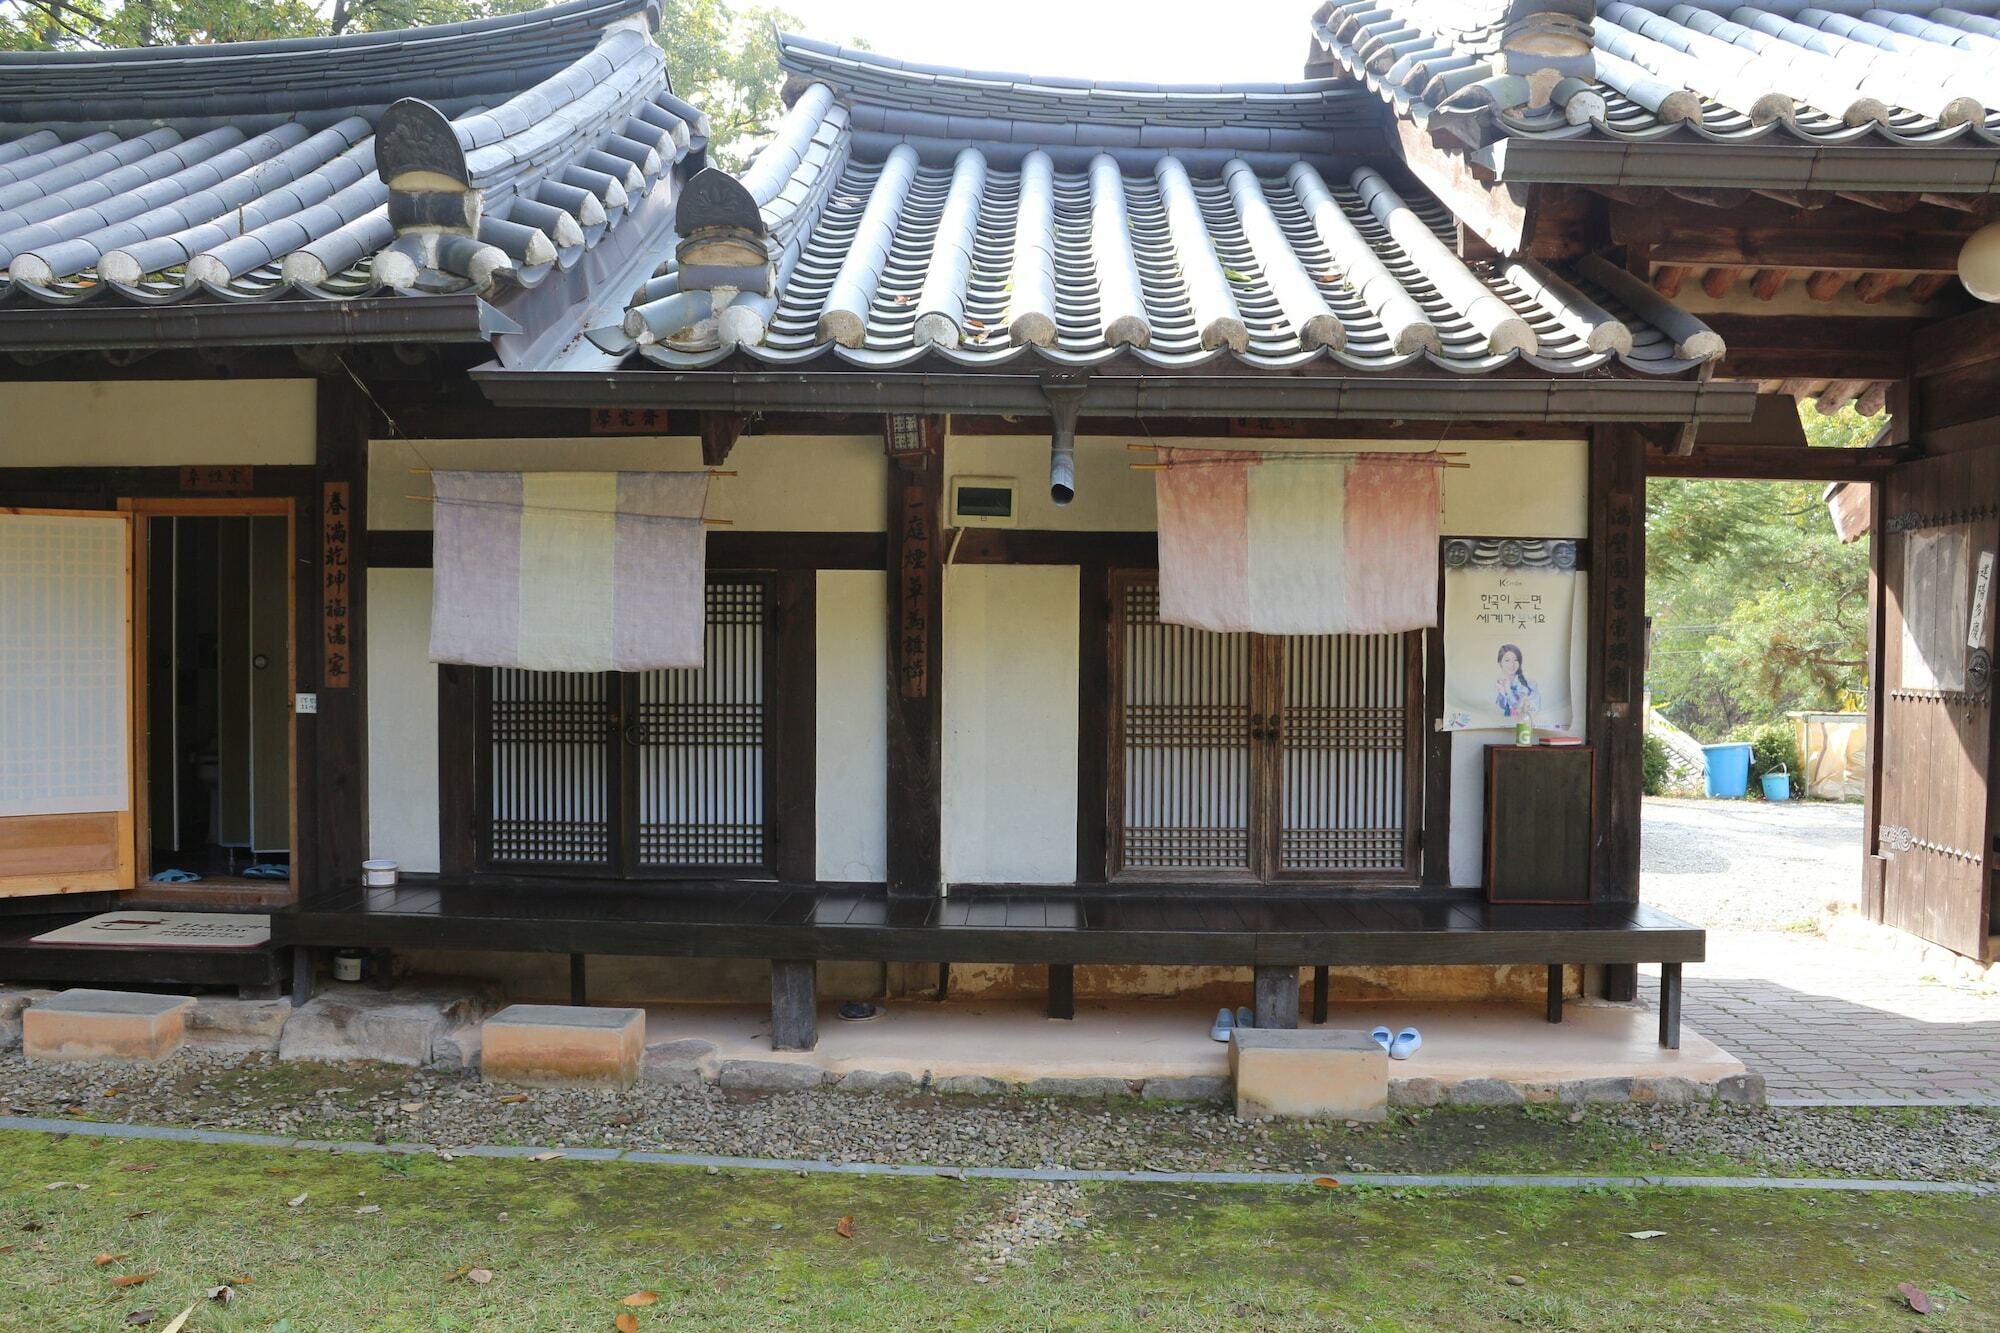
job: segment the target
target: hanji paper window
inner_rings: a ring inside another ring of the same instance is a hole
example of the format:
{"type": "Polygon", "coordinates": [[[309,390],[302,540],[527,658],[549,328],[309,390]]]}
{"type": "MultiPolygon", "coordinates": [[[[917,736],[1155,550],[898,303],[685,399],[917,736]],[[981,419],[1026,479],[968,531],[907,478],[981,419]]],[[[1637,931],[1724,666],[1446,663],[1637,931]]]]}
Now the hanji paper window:
{"type": "Polygon", "coordinates": [[[134,873],[131,783],[131,529],[129,516],[113,514],[0,512],[0,895],[132,887],[134,873]]]}
{"type": "Polygon", "coordinates": [[[1416,871],[1420,765],[1418,720],[1422,711],[1422,634],[1275,636],[1204,631],[1160,622],[1157,579],[1151,574],[1121,576],[1114,585],[1110,770],[1112,775],[1111,872],[1124,879],[1405,883],[1416,871]]]}
{"type": "Polygon", "coordinates": [[[486,674],[479,787],[485,797],[481,862],[493,869],[629,877],[666,877],[768,870],[773,862],[768,796],[771,785],[770,707],[776,657],[773,587],[755,576],[712,576],[705,587],[705,662],[698,668],[616,673],[566,673],[497,668],[486,674]]]}

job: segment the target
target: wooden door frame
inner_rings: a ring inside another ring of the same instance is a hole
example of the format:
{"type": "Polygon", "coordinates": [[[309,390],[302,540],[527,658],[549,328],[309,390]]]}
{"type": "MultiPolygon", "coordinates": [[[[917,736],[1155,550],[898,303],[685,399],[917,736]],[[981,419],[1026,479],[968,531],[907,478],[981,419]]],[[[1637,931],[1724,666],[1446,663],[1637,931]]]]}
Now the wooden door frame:
{"type": "MultiPolygon", "coordinates": [[[[56,898],[73,893],[123,891],[123,881],[129,878],[136,884],[140,879],[140,755],[132,749],[132,725],[142,705],[135,695],[141,693],[142,678],[137,669],[136,649],[140,611],[131,593],[140,543],[133,518],[113,510],[0,505],[0,516],[104,519],[118,517],[125,521],[125,573],[128,595],[124,610],[127,657],[125,679],[128,732],[127,808],[121,812],[85,812],[114,814],[118,817],[119,856],[111,873],[116,883],[60,886],[52,890],[11,891],[0,880],[0,899],[44,896],[56,898]]],[[[69,818],[61,815],[46,818],[69,818]]]]}
{"type": "Polygon", "coordinates": [[[117,510],[130,514],[133,524],[131,669],[135,863],[135,890],[147,898],[182,905],[242,906],[275,905],[297,901],[299,882],[299,758],[294,711],[289,710],[286,730],[288,810],[289,876],[283,887],[271,880],[268,887],[151,884],[151,843],[150,740],[146,674],[149,616],[148,586],[150,543],[142,525],[160,517],[281,517],[286,520],[287,620],[285,635],[287,696],[296,701],[298,681],[298,535],[297,502],[293,497],[246,496],[240,497],[121,497],[117,510]]]}

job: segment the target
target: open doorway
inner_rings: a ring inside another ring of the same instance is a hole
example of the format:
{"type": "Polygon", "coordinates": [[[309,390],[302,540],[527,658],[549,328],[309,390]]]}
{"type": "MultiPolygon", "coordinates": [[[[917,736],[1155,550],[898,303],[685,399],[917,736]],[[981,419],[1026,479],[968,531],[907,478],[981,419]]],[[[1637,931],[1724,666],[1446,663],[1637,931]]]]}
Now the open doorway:
{"type": "Polygon", "coordinates": [[[290,501],[245,501],[142,507],[139,515],[136,610],[140,755],[139,894],[146,899],[249,905],[285,899],[291,893],[296,801],[293,756],[293,539],[290,501]]]}

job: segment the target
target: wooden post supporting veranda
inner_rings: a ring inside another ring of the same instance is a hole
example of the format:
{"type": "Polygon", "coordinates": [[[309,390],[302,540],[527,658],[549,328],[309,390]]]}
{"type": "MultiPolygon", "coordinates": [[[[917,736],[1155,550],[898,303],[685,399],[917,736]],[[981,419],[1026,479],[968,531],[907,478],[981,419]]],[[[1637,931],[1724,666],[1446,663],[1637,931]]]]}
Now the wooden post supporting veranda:
{"type": "MultiPolygon", "coordinates": [[[[317,503],[299,516],[299,620],[312,628],[312,642],[297,666],[298,689],[316,694],[316,712],[300,733],[299,767],[312,773],[313,803],[309,818],[302,818],[295,856],[298,892],[302,901],[359,883],[359,863],[367,856],[367,702],[366,679],[367,455],[370,409],[359,387],[344,375],[319,379],[315,393],[317,503]]],[[[316,961],[311,949],[294,950],[293,994],[299,1003],[311,996],[316,961]]]]}
{"type": "Polygon", "coordinates": [[[885,426],[888,466],[889,674],[888,682],[887,889],[892,896],[937,896],[941,887],[941,838],[942,504],[944,421],[935,417],[891,417],[885,426]]]}
{"type": "MultiPolygon", "coordinates": [[[[1644,700],[1645,440],[1628,424],[1595,427],[1589,445],[1589,525],[1590,547],[1587,687],[1588,735],[1596,751],[1593,897],[1604,902],[1632,902],[1638,900],[1644,700]]],[[[1637,972],[1635,964],[1608,964],[1604,969],[1606,999],[1629,1001],[1637,997],[1637,972]]]]}

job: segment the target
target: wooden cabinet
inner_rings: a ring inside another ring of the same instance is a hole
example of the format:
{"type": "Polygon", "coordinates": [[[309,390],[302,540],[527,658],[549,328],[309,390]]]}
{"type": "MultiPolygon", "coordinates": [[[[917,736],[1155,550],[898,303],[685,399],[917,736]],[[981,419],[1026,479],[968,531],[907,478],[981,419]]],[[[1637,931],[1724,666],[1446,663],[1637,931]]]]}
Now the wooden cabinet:
{"type": "Polygon", "coordinates": [[[1582,903],[1592,898],[1591,870],[1594,821],[1595,750],[1587,746],[1490,746],[1486,752],[1484,889],[1489,903],[1582,903]]]}

